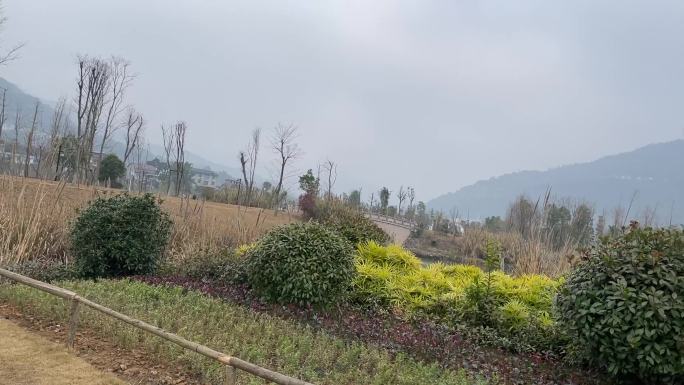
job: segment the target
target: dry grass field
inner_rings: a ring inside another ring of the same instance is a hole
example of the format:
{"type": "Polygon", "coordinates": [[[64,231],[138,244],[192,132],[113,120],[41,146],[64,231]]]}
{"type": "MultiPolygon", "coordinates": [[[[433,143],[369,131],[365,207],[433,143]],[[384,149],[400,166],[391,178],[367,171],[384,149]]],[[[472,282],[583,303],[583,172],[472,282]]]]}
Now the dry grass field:
{"type": "Polygon", "coordinates": [[[468,229],[463,236],[456,236],[442,234],[432,231],[426,231],[420,238],[410,238],[406,246],[418,255],[431,259],[448,261],[454,263],[469,264],[484,267],[487,241],[494,240],[502,247],[502,254],[507,264],[507,272],[515,275],[530,274],[543,274],[553,277],[557,277],[568,272],[577,261],[576,245],[567,244],[560,250],[552,250],[543,240],[541,235],[538,231],[529,239],[525,239],[519,234],[512,231],[493,233],[483,229],[468,229]]]}
{"type": "Polygon", "coordinates": [[[0,318],[0,385],[124,385],[124,383],[111,375],[103,373],[76,356],[68,352],[64,346],[56,344],[29,332],[9,321],[0,318]]]}
{"type": "MultiPolygon", "coordinates": [[[[79,210],[95,197],[121,193],[123,191],[90,186],[81,186],[47,181],[4,176],[0,177],[0,264],[16,263],[35,258],[68,259],[68,239],[69,225],[79,210]]],[[[282,212],[277,215],[271,210],[244,207],[171,197],[162,197],[164,207],[171,215],[175,224],[169,249],[169,257],[176,259],[202,251],[209,252],[249,242],[274,226],[297,220],[295,216],[282,212]]]]}

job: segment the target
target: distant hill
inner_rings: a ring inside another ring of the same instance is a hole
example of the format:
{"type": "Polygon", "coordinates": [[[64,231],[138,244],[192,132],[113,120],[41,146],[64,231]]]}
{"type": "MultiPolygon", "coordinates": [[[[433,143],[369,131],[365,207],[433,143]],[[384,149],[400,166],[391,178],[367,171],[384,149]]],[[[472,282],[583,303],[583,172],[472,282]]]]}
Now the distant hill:
{"type": "Polygon", "coordinates": [[[29,126],[33,117],[36,102],[40,102],[39,114],[37,118],[37,124],[46,132],[50,124],[50,120],[53,114],[52,103],[47,103],[34,96],[27,94],[14,84],[0,77],[0,102],[3,90],[6,90],[6,122],[2,133],[2,137],[7,138],[14,138],[14,129],[16,113],[19,111],[22,123],[19,127],[25,127],[29,126]]]}
{"type": "Polygon", "coordinates": [[[627,208],[635,192],[636,197],[630,214],[641,213],[645,208],[656,209],[657,220],[662,224],[669,224],[671,212],[673,224],[684,224],[684,140],[676,140],[671,142],[648,145],[633,151],[605,157],[592,162],[559,167],[545,171],[522,171],[478,182],[454,192],[442,195],[428,202],[428,207],[437,210],[448,211],[456,207],[463,217],[467,212],[471,219],[481,219],[488,216],[497,215],[503,216],[511,202],[522,193],[533,198],[542,197],[549,188],[553,196],[587,201],[593,204],[598,214],[604,210],[610,212],[619,205],[627,208]]]}
{"type": "MultiPolygon", "coordinates": [[[[6,88],[6,110],[7,120],[2,132],[2,137],[13,140],[15,135],[14,128],[16,111],[20,111],[22,126],[23,130],[20,130],[19,141],[25,140],[26,131],[31,122],[36,102],[40,102],[39,114],[37,119],[38,129],[37,137],[44,137],[48,135],[52,117],[54,113],[53,102],[47,102],[25,92],[16,85],[1,77],[0,78],[0,99],[1,101],[2,90],[6,88]]],[[[186,160],[192,163],[195,168],[209,168],[217,172],[223,172],[235,178],[239,177],[241,171],[236,167],[232,167],[213,162],[188,150],[186,154],[186,160]]],[[[107,146],[107,151],[122,156],[125,147],[123,143],[125,138],[117,138],[116,133],[107,146]]],[[[156,157],[161,159],[164,152],[163,146],[153,143],[150,147],[150,160],[156,157]]],[[[76,127],[72,122],[71,127],[76,127]]]]}

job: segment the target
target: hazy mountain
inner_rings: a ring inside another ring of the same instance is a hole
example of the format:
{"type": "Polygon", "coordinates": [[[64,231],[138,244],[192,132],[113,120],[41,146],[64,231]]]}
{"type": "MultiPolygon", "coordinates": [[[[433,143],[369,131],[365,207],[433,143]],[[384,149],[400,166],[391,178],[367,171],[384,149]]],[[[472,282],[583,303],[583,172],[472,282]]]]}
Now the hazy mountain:
{"type": "MultiPolygon", "coordinates": [[[[29,128],[37,102],[40,102],[39,113],[37,117],[37,125],[44,131],[48,130],[53,112],[52,103],[47,103],[34,96],[27,94],[14,84],[0,77],[0,101],[2,96],[3,90],[6,90],[5,99],[6,97],[6,106],[5,111],[6,117],[6,121],[2,131],[2,137],[14,139],[15,134],[14,129],[17,112],[19,112],[20,120],[20,128],[29,128]]],[[[20,142],[23,138],[23,130],[20,130],[20,142]]]]}
{"type": "MultiPolygon", "coordinates": [[[[38,131],[37,138],[46,137],[49,132],[52,117],[54,113],[53,103],[42,100],[21,90],[18,86],[0,77],[0,101],[2,94],[2,90],[6,89],[6,110],[7,120],[2,131],[2,137],[13,140],[15,135],[14,129],[16,111],[20,112],[21,120],[19,141],[25,140],[25,133],[30,125],[36,102],[40,102],[39,114],[37,118],[38,131]]],[[[227,173],[232,177],[239,177],[241,171],[237,168],[223,165],[209,160],[191,151],[186,151],[186,160],[198,168],[209,168],[214,171],[227,173]]],[[[114,134],[111,141],[106,145],[106,151],[122,156],[125,148],[123,143],[124,139],[120,132],[114,134]]],[[[150,145],[149,161],[157,157],[162,159],[164,153],[163,146],[154,143],[150,145]]],[[[75,127],[75,123],[71,123],[71,127],[75,127]]]]}
{"type": "Polygon", "coordinates": [[[542,196],[550,188],[554,197],[568,197],[578,200],[583,200],[593,204],[598,214],[605,210],[609,212],[619,205],[626,209],[636,192],[631,214],[640,213],[645,209],[656,209],[657,218],[660,223],[669,224],[671,213],[673,223],[684,223],[684,139],[670,142],[649,145],[630,152],[605,157],[592,162],[564,166],[544,171],[522,171],[478,182],[454,192],[440,196],[428,202],[428,207],[445,212],[457,207],[462,216],[479,219],[494,215],[504,215],[511,201],[521,194],[534,198],[542,196]]]}

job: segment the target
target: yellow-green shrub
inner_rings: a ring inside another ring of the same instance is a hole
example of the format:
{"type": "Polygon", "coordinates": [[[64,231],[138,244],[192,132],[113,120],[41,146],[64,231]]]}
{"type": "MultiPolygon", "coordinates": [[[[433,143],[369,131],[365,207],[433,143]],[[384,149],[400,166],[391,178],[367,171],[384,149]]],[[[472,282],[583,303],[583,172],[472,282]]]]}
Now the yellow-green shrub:
{"type": "Polygon", "coordinates": [[[354,297],[361,302],[390,305],[409,314],[419,314],[459,323],[464,322],[480,324],[482,316],[475,313],[483,309],[477,303],[486,299],[491,306],[487,306],[487,325],[499,329],[503,336],[530,339],[542,345],[550,345],[544,335],[554,335],[555,320],[550,316],[554,296],[562,281],[539,275],[528,275],[513,277],[499,271],[486,273],[477,266],[433,264],[422,268],[419,258],[399,246],[383,246],[373,242],[368,242],[357,247],[356,258],[356,276],[354,280],[354,297]]]}
{"type": "Polygon", "coordinates": [[[354,293],[354,297],[361,302],[366,302],[380,304],[390,304],[393,298],[394,282],[397,276],[396,272],[390,265],[380,265],[357,260],[356,267],[357,274],[354,277],[353,283],[354,293]]]}
{"type": "Polygon", "coordinates": [[[530,323],[530,312],[527,306],[522,302],[516,299],[512,299],[498,308],[501,325],[503,327],[510,331],[518,331],[523,329],[530,323]]]}
{"type": "Polygon", "coordinates": [[[383,246],[373,241],[369,241],[358,245],[356,255],[357,260],[370,263],[381,265],[385,264],[400,269],[419,269],[421,266],[421,262],[414,254],[398,245],[383,246]]]}

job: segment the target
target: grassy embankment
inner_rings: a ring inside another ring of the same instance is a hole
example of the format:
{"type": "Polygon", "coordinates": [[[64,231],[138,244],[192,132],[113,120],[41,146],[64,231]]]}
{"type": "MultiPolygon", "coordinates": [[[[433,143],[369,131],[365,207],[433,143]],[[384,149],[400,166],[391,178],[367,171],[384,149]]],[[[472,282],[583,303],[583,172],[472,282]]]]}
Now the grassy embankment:
{"type": "MultiPolygon", "coordinates": [[[[104,305],[141,319],[192,340],[272,369],[319,384],[412,384],[460,385],[483,384],[487,382],[467,377],[466,373],[443,369],[438,365],[417,362],[401,354],[393,356],[385,350],[359,342],[347,342],[319,331],[190,291],[178,288],[156,287],[138,282],[103,280],[96,282],[88,281],[62,282],[58,284],[104,305]]],[[[163,359],[172,360],[202,374],[214,384],[221,383],[222,373],[218,365],[194,353],[182,350],[174,345],[92,311],[84,311],[81,317],[81,325],[95,330],[126,346],[141,346],[163,359]]],[[[8,302],[34,314],[63,322],[66,318],[67,308],[64,301],[27,287],[16,285],[1,285],[0,300],[8,302]]],[[[258,384],[263,382],[245,375],[240,375],[240,384],[258,384]]]]}

